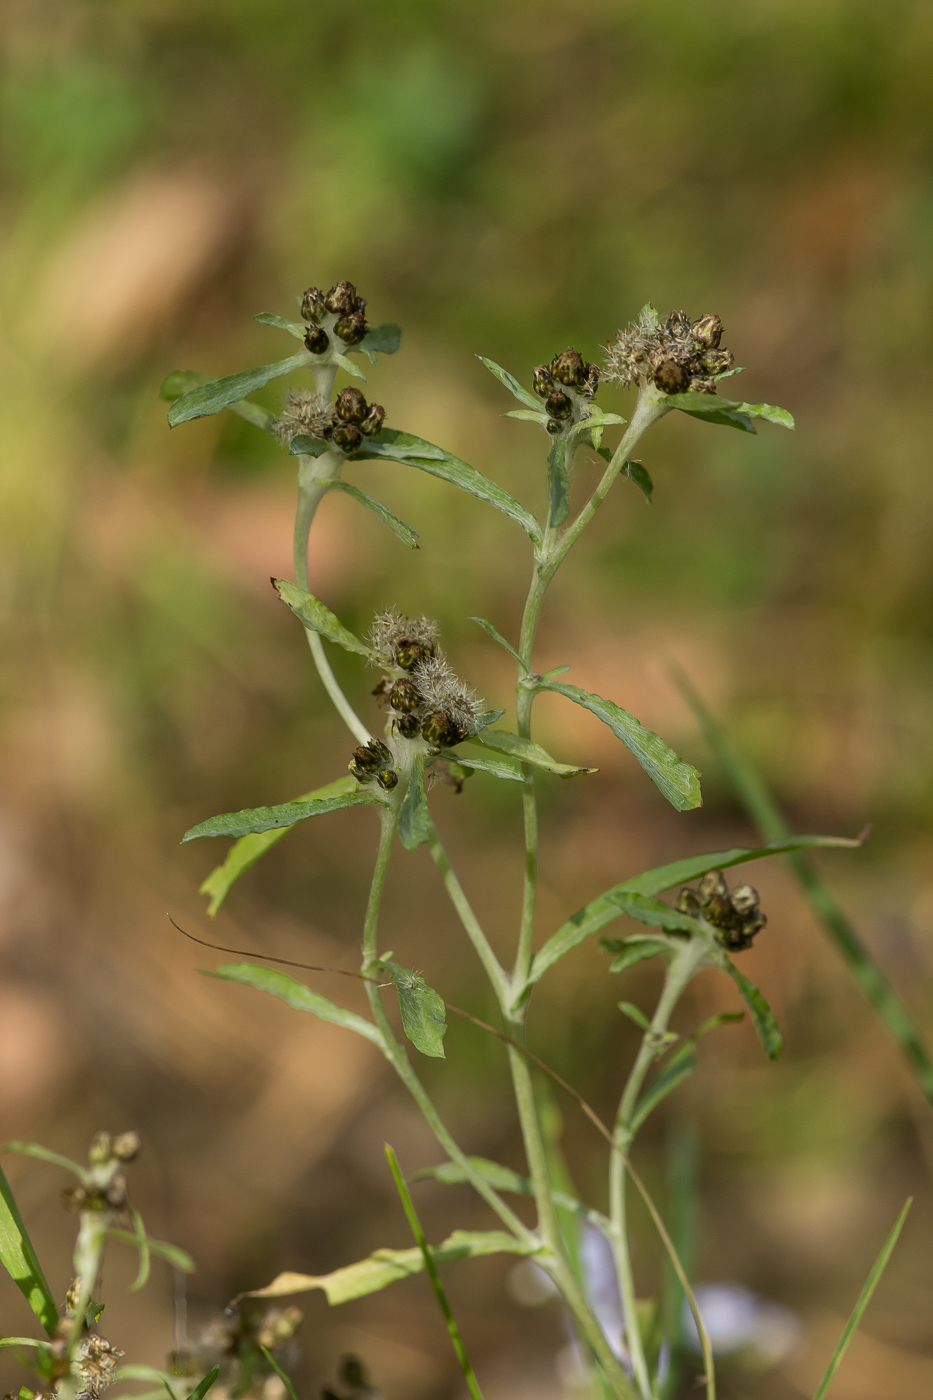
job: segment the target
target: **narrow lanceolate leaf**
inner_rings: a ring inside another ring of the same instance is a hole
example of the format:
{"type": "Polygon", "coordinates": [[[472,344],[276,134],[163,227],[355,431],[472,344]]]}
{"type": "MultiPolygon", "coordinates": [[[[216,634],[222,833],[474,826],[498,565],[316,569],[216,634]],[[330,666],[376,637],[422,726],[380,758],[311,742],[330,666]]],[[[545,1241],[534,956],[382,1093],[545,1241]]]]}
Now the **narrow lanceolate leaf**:
{"type": "Polygon", "coordinates": [[[276,828],[289,828],[302,821],[356,805],[378,805],[382,800],[372,788],[360,788],[357,784],[356,790],[330,798],[288,802],[283,804],[247,809],[219,815],[206,820],[189,829],[182,838],[182,843],[199,838],[224,836],[241,837],[251,834],[263,833],[276,828]]]}
{"type": "Polygon", "coordinates": [[[661,737],[647,729],[633,716],[613,702],[570,684],[542,678],[537,687],[559,694],[588,710],[604,722],[629,750],[670,803],[679,810],[689,810],[702,804],[697,771],[670,748],[661,737]]]}
{"type": "Polygon", "coordinates": [[[723,869],[762,858],[808,847],[854,847],[860,845],[861,839],[808,835],[787,838],[755,849],[737,848],[685,858],[634,876],[600,895],[574,914],[543,946],[533,960],[528,988],[557,961],[586,938],[619,916],[622,911],[618,896],[632,894],[653,895],[697,879],[712,870],[723,869]]]}
{"type": "Polygon", "coordinates": [[[667,944],[659,939],[634,937],[626,939],[616,939],[604,938],[599,940],[601,946],[607,951],[616,955],[609,967],[610,973],[617,973],[625,970],[641,961],[664,954],[669,951],[667,944]]]}
{"type": "Polygon", "coordinates": [[[0,1169],[0,1262],[22,1293],[31,1309],[49,1336],[53,1335],[58,1321],[58,1311],[37,1256],[4,1173],[0,1169]]]}
{"type": "Polygon", "coordinates": [[[174,402],[168,413],[169,424],[173,427],[193,419],[214,414],[261,388],[272,380],[312,363],[312,358],[306,350],[281,361],[201,384],[185,393],[174,402]]]}
{"type": "Polygon", "coordinates": [[[443,1039],[447,1029],[445,1004],[440,995],[428,985],[422,976],[389,960],[384,964],[396,987],[404,1032],[417,1049],[427,1056],[438,1058],[445,1058],[443,1039]]]}
{"type": "Polygon", "coordinates": [[[219,1364],[215,1364],[190,1393],[186,1400],[203,1400],[216,1382],[219,1375],[219,1364]]]}
{"type": "Polygon", "coordinates": [[[567,456],[568,446],[566,438],[561,434],[553,438],[547,459],[549,491],[549,519],[552,527],[557,527],[564,523],[569,513],[569,486],[567,466],[567,456]]]}
{"type": "Polygon", "coordinates": [[[906,1202],[871,1270],[830,1362],[814,1395],[813,1400],[823,1400],[834,1376],[891,1256],[912,1203],[912,1196],[906,1202]]]}
{"type": "Polygon", "coordinates": [[[778,1057],[783,1047],[783,1040],[767,1001],[757,986],[744,976],[727,956],[723,953],[717,961],[735,982],[750,1011],[755,1028],[768,1059],[774,1060],[778,1057]]]}
{"type": "MultiPolygon", "coordinates": [[[[213,382],[210,376],[192,371],[177,371],[167,376],[160,387],[160,395],[163,400],[173,402],[196,387],[213,382]]],[[[227,405],[233,412],[267,432],[272,432],[276,421],[276,415],[259,405],[246,400],[241,400],[227,405]]]]}
{"type": "Polygon", "coordinates": [[[338,478],[331,483],[332,488],[342,491],[356,500],[385,524],[392,532],[413,549],[418,548],[418,533],[397,517],[386,507],[350,483],[338,478]]]}
{"type": "MultiPolygon", "coordinates": [[[[154,1240],[146,1235],[145,1240],[149,1253],[166,1261],[171,1267],[184,1272],[191,1273],[195,1271],[195,1265],[190,1255],[179,1247],[164,1241],[154,1240]]],[[[107,1231],[108,1237],[139,1247],[139,1235],[127,1230],[111,1229],[107,1231]]],[[[130,1291],[142,1286],[137,1278],[130,1291]]]]}
{"type": "Polygon", "coordinates": [[[280,971],[247,963],[221,965],[213,972],[205,971],[203,975],[233,982],[245,984],[280,998],[296,1010],[309,1011],[321,1019],[358,1033],[384,1051],[384,1045],[381,1033],[375,1025],[355,1013],[336,1004],[280,971]]]}
{"type": "Polygon", "coordinates": [[[622,474],[630,479],[642,492],[647,502],[651,503],[654,488],[652,478],[641,462],[628,459],[623,465],[622,474]]]}
{"type": "Polygon", "coordinates": [[[345,355],[337,352],[331,351],[329,357],[330,362],[337,365],[352,377],[357,378],[365,382],[367,376],[345,355]]]}
{"type": "Polygon", "coordinates": [[[366,441],[349,459],[353,461],[387,459],[414,467],[458,487],[467,493],[493,506],[517,522],[537,542],[541,537],[540,527],[534,517],[503,488],[460,459],[419,437],[392,429],[383,429],[366,441]]]}
{"type": "Polygon", "coordinates": [[[468,769],[486,773],[499,779],[522,782],[523,778],[521,770],[515,765],[492,759],[477,756],[468,751],[441,749],[440,756],[448,761],[452,761],[468,769]]]}
{"type": "Polygon", "coordinates": [[[546,428],[549,416],[546,412],[527,409],[519,409],[506,412],[503,416],[505,416],[523,421],[527,421],[536,423],[543,428],[546,428]]]}
{"type": "Polygon", "coordinates": [[[753,404],[723,399],[714,394],[688,393],[667,395],[664,401],[666,407],[674,408],[708,421],[729,425],[751,433],[757,432],[751,419],[762,419],[792,430],[795,426],[793,417],[787,410],[767,404],[753,404]]]}
{"type": "Polygon", "coordinates": [[[398,831],[400,840],[406,849],[415,850],[418,846],[427,842],[430,836],[430,817],[423,783],[424,763],[424,756],[419,756],[414,763],[407,790],[399,811],[398,831]]]}
{"type": "Polygon", "coordinates": [[[704,1021],[688,1040],[675,1051],[658,1076],[649,1086],[637,1104],[628,1125],[631,1132],[636,1133],[650,1113],[677,1087],[692,1073],[696,1066],[695,1048],[698,1041],[705,1034],[721,1025],[739,1022],[744,1019],[744,1013],[724,1012],[713,1016],[704,1021]]]}
{"type": "MultiPolygon", "coordinates": [[[[908,1009],[811,863],[793,847],[788,860],[816,915],[849,968],[860,989],[873,1006],[904,1055],[928,1100],[933,1103],[933,1059],[908,1009]]],[[[739,801],[764,837],[775,843],[788,835],[787,823],[778,805],[759,774],[735,745],[720,723],[710,714],[686,679],[682,676],[677,679],[681,690],[697,717],[708,741],[739,801]]]]}
{"type": "Polygon", "coordinates": [[[507,371],[490,359],[480,355],[476,356],[484,365],[513,395],[517,400],[538,413],[542,412],[542,402],[534,393],[526,389],[507,371]]]}
{"type": "MultiPolygon", "coordinates": [[[[322,439],[314,438],[304,434],[297,434],[288,441],[290,455],[319,457],[331,450],[332,444],[322,439]]],[[[338,484],[336,480],[330,483],[331,488],[338,484]]]]}
{"type": "Polygon", "coordinates": [[[512,655],[523,671],[528,670],[520,655],[515,649],[489,621],[477,616],[469,618],[482,628],[490,638],[512,655]]]}
{"type": "Polygon", "coordinates": [[[400,326],[394,323],[384,323],[369,330],[364,338],[358,345],[353,347],[354,350],[370,352],[376,352],[388,355],[395,354],[399,350],[402,331],[400,326]]]}
{"type": "MultiPolygon", "coordinates": [[[[531,1179],[488,1159],[472,1156],[468,1159],[475,1171],[497,1191],[529,1196],[535,1194],[531,1179]]],[[[466,1184],[470,1179],[462,1166],[458,1162],[449,1161],[438,1166],[421,1169],[412,1174],[411,1180],[434,1179],[444,1184],[466,1184]]],[[[563,1208],[596,1220],[599,1214],[591,1210],[575,1198],[560,1191],[552,1191],[552,1200],[563,1208]]]]}
{"type": "MultiPolygon", "coordinates": [[[[265,1288],[252,1291],[248,1296],[265,1298],[287,1296],[299,1292],[322,1289],[331,1305],[341,1304],[380,1290],[395,1282],[420,1272],[425,1263],[420,1248],[378,1250],[366,1259],[322,1276],[314,1276],[295,1273],[283,1273],[265,1288]]],[[[535,1246],[526,1244],[503,1231],[478,1232],[457,1230],[439,1245],[428,1247],[436,1264],[497,1253],[529,1254],[534,1252],[535,1246]]]]}
{"type": "MultiPolygon", "coordinates": [[[[207,912],[211,917],[215,916],[229,890],[239,877],[279,841],[292,830],[294,826],[284,826],[245,836],[236,841],[229,851],[223,863],[215,868],[200,886],[199,893],[210,896],[211,902],[207,912]]],[[[332,783],[299,796],[295,801],[300,802],[326,799],[357,791],[358,784],[355,778],[350,774],[332,783]]]]}
{"type": "Polygon", "coordinates": [[[280,598],[296,615],[306,628],[316,631],[348,651],[370,657],[371,648],[347,629],[327,607],[307,591],[285,580],[275,579],[273,585],[280,598]]]}
{"type": "Polygon", "coordinates": [[[621,912],[644,924],[661,928],[670,933],[703,936],[704,930],[698,921],[690,916],[682,913],[659,899],[643,895],[620,892],[613,897],[621,912]]]}
{"type": "Polygon", "coordinates": [[[598,772],[597,768],[591,768],[565,764],[554,759],[539,745],[531,740],[507,731],[488,729],[477,737],[477,742],[548,772],[564,778],[598,772]]]}
{"type": "Polygon", "coordinates": [[[9,1141],[0,1148],[1,1152],[12,1152],[33,1157],[64,1169],[76,1175],[80,1180],[85,1181],[87,1177],[87,1170],[76,1162],[39,1144],[21,1141],[9,1141]]]}
{"type": "Polygon", "coordinates": [[[263,312],[255,315],[253,319],[262,324],[266,324],[285,331],[302,342],[308,329],[307,323],[288,320],[274,313],[263,312]]]}

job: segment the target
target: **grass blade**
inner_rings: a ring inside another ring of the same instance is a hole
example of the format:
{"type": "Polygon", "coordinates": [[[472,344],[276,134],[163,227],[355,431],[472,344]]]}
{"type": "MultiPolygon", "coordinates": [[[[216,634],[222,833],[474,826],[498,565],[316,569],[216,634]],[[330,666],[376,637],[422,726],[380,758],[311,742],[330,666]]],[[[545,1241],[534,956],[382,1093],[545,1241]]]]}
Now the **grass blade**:
{"type": "Polygon", "coordinates": [[[27,1302],[49,1336],[54,1334],[59,1318],[58,1311],[31,1241],[4,1173],[0,1169],[0,1261],[25,1297],[27,1302]]]}
{"type": "Polygon", "coordinates": [[[417,1214],[398,1164],[397,1158],[391,1146],[386,1144],[385,1151],[396,1186],[411,1229],[423,1257],[426,1269],[447,1327],[454,1350],[473,1400],[483,1400],[482,1393],[466,1354],[465,1349],[440,1280],[417,1214]]]}
{"type": "MultiPolygon", "coordinates": [[[[186,1400],[203,1400],[218,1378],[219,1372],[219,1365],[215,1364],[188,1396],[186,1400]]],[[[168,1394],[172,1394],[171,1389],[168,1394]]]]}
{"type": "Polygon", "coordinates": [[[891,1256],[912,1203],[912,1198],[908,1198],[899,1216],[873,1266],[817,1390],[812,1400],[823,1400],[870,1300],[891,1256]]]}
{"type": "MultiPolygon", "coordinates": [[[[933,1104],[933,1061],[906,1007],[807,858],[795,852],[786,857],[817,915],[849,968],[857,984],[872,1005],[906,1058],[927,1099],[933,1104]]],[[[776,802],[759,774],[740,752],[717,719],[710,713],[684,673],[678,669],[672,677],[698,720],[706,738],[737,798],[764,837],[771,842],[787,838],[790,834],[788,826],[776,802]]]]}
{"type": "Polygon", "coordinates": [[[269,1349],[260,1343],[260,1349],[265,1358],[284,1385],[291,1400],[300,1400],[289,1377],[280,1366],[269,1349]]]}

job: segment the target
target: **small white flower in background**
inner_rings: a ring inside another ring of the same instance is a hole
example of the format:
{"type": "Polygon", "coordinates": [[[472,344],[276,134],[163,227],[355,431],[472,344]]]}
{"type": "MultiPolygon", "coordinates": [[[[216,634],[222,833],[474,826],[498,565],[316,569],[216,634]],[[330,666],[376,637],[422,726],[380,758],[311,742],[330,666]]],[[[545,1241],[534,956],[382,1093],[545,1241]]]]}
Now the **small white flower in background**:
{"type": "MultiPolygon", "coordinates": [[[[802,1326],[797,1316],[790,1310],[780,1305],[760,1298],[742,1285],[731,1283],[697,1285],[694,1290],[698,1306],[714,1355],[721,1356],[746,1350],[750,1360],[763,1367],[777,1364],[796,1348],[802,1338],[802,1326]]],[[[690,1308],[685,1299],[683,1314],[683,1333],[685,1342],[696,1354],[701,1352],[700,1340],[690,1308]]]]}

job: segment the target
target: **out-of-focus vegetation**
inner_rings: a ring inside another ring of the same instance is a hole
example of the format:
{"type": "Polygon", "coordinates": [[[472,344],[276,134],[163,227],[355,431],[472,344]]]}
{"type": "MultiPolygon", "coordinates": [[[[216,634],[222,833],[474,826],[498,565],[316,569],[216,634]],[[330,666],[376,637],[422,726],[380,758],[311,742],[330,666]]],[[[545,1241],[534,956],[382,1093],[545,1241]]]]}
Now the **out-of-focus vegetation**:
{"type": "MultiPolygon", "coordinates": [[[[875,830],[861,853],[825,855],[820,865],[927,1032],[932,1034],[933,478],[928,470],[933,309],[933,11],[920,0],[762,0],[759,4],[389,0],[120,0],[9,0],[2,13],[0,329],[0,686],[1,1112],[3,1137],[37,1138],[73,1154],[96,1127],[138,1127],[147,1144],[136,1187],[153,1231],[183,1243],[199,1263],[188,1306],[193,1321],[284,1266],[318,1272],[407,1238],[380,1147],[388,1136],[409,1172],[437,1152],[365,1045],[195,974],[213,956],[183,943],[163,916],[208,929],[197,887],[217,852],[177,847],[184,828],[217,811],[289,798],[343,772],[351,745],[328,713],[300,637],[266,581],[289,570],[293,466],[258,431],[228,415],[169,434],[157,385],[175,367],[224,373],[290,353],[253,312],[290,313],[303,286],[352,277],[378,320],[404,323],[403,352],[369,372],[389,423],[443,442],[535,504],[546,494],[540,444],[474,356],[484,352],[521,376],[571,340],[588,356],[644,303],[720,313],[744,374],[740,395],[788,405],[798,433],[725,434],[672,414],[652,438],[653,506],[622,481],[565,571],[547,613],[541,659],[627,706],[704,769],[705,808],[676,816],[596,724],[543,701],[553,750],[602,770],[585,784],[548,788],[541,918],[552,924],[596,890],[647,864],[750,837],[662,668],[665,655],[680,660],[781,795],[798,829],[875,830]]],[[[803,1314],[808,1343],[776,1373],[724,1381],[724,1392],[778,1398],[812,1390],[871,1259],[908,1188],[919,1197],[893,1263],[834,1387],[838,1400],[930,1394],[931,1112],[781,868],[754,869],[771,920],[747,966],[774,1004],[788,1041],[782,1062],[765,1065],[747,1027],[708,1038],[699,1073],[669,1106],[700,1126],[703,1200],[698,1276],[739,1279],[803,1314]]],[[[310,585],[357,627],[386,603],[441,616],[449,650],[491,703],[507,704],[507,670],[466,618],[479,613],[513,636],[527,559],[515,528],[420,473],[378,464],[379,495],[423,536],[413,555],[347,498],[327,498],[310,585]]],[[[235,889],[208,938],[338,966],[356,946],[373,831],[351,811],[289,838],[235,889]]],[[[336,1312],[306,1304],[303,1386],[320,1385],[342,1350],[361,1350],[389,1396],[455,1394],[457,1382],[427,1287],[415,1282],[336,1312]]],[[[451,1300],[488,1396],[548,1395],[563,1325],[550,1307],[527,1313],[510,1300],[502,1263],[468,1264],[450,1280],[451,1300]]],[[[534,1046],[601,1107],[610,1103],[635,1032],[620,1019],[602,954],[581,949],[539,997],[534,1046]]],[[[481,1016],[473,964],[422,852],[407,858],[413,885],[390,879],[385,943],[481,1016]]],[[[480,777],[436,806],[481,912],[517,888],[516,804],[480,777]]],[[[431,1081],[468,1149],[523,1166],[501,1116],[502,1048],[456,1025],[431,1081]]],[[[161,1362],[174,1341],[172,1284],[109,1305],[108,1335],[136,1359],[161,1362]]],[[[46,1176],[9,1169],[57,1295],[67,1286],[69,1223],[45,1207],[46,1176]]],[[[565,1151],[582,1181],[602,1170],[601,1147],[566,1104],[565,1151]]],[[[429,1235],[446,1228],[451,1196],[437,1185],[417,1188],[429,1235]]],[[[660,1126],[643,1167],[662,1190],[665,1134],[660,1126]]],[[[713,981],[693,995],[697,1016],[728,1004],[713,981]]],[[[0,1280],[4,1320],[25,1306],[0,1280]]],[[[629,972],[632,1000],[653,982],[629,972]]]]}

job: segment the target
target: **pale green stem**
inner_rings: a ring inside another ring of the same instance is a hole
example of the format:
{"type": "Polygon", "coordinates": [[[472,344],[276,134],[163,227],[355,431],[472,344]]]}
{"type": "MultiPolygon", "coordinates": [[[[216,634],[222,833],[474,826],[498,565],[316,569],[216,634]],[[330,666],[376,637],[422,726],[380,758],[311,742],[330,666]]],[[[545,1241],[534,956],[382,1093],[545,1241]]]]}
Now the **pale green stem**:
{"type": "MultiPolygon", "coordinates": [[[[365,986],[373,1015],[382,1036],[385,1055],[414,1099],[426,1121],[450,1159],[460,1166],[469,1182],[511,1232],[528,1245],[536,1243],[534,1235],[477,1171],[470,1160],[451,1136],[412,1067],[405,1049],[396,1036],[384,1008],[379,983],[367,979],[365,986]]],[[[393,842],[398,822],[397,807],[380,809],[381,830],[379,846],[364,921],[362,974],[368,979],[380,973],[377,944],[378,916],[393,842]]]]}
{"type": "Polygon", "coordinates": [[[614,1130],[615,1141],[620,1150],[610,1153],[610,1216],[616,1267],[625,1318],[627,1340],[636,1378],[646,1400],[651,1395],[651,1386],[637,1316],[636,1297],[627,1230],[626,1191],[627,1174],[624,1154],[628,1153],[634,1135],[629,1126],[646,1076],[663,1043],[672,1013],[684,989],[706,954],[707,949],[702,940],[692,939],[675,956],[667,970],[664,983],[649,1030],[645,1032],[635,1062],[629,1075],[618,1108],[614,1130]]]}
{"type": "Polygon", "coordinates": [[[459,882],[432,820],[429,820],[429,849],[449,897],[495,991],[500,1005],[507,1003],[509,992],[509,981],[490,944],[459,882]]]}
{"type": "MultiPolygon", "coordinates": [[[[524,888],[518,946],[512,981],[513,989],[524,985],[530,968],[537,885],[538,851],[538,826],[534,766],[522,763],[523,783],[522,793],[525,851],[524,888]]],[[[519,676],[517,687],[517,725],[519,736],[531,739],[531,712],[536,692],[525,683],[525,676],[531,673],[535,635],[548,584],[552,575],[547,563],[552,534],[549,528],[545,533],[540,556],[536,556],[534,573],[523,616],[519,648],[524,670],[519,676]]]]}
{"type": "MultiPolygon", "coordinates": [[[[308,591],[308,565],[307,560],[309,533],[319,504],[337,475],[342,459],[337,452],[327,452],[318,457],[299,456],[298,481],[298,501],[295,520],[293,549],[295,577],[299,586],[308,591]]],[[[306,635],[311,653],[325,689],[339,714],[360,744],[366,745],[372,737],[349,703],[334,675],[325,653],[322,638],[315,630],[306,628],[306,635]]]]}
{"type": "MultiPolygon", "coordinates": [[[[527,1059],[518,1048],[509,1046],[509,1057],[515,1094],[538,1215],[540,1235],[550,1253],[550,1258],[538,1260],[553,1277],[616,1396],[621,1400],[639,1400],[620,1362],[612,1351],[563,1252],[547,1170],[546,1155],[539,1124],[532,1079],[527,1059]]],[[[522,1022],[513,1022],[509,1030],[517,1038],[523,1034],[522,1022]]]]}
{"type": "MultiPolygon", "coordinates": [[[[99,1271],[106,1237],[107,1218],[106,1213],[85,1211],[80,1214],[79,1229],[74,1250],[73,1261],[75,1275],[79,1282],[73,1317],[67,1336],[67,1355],[70,1362],[73,1358],[84,1329],[85,1314],[92,1297],[99,1271]]],[[[69,1369],[68,1373],[57,1382],[56,1393],[60,1400],[74,1400],[74,1380],[69,1369]]]]}

